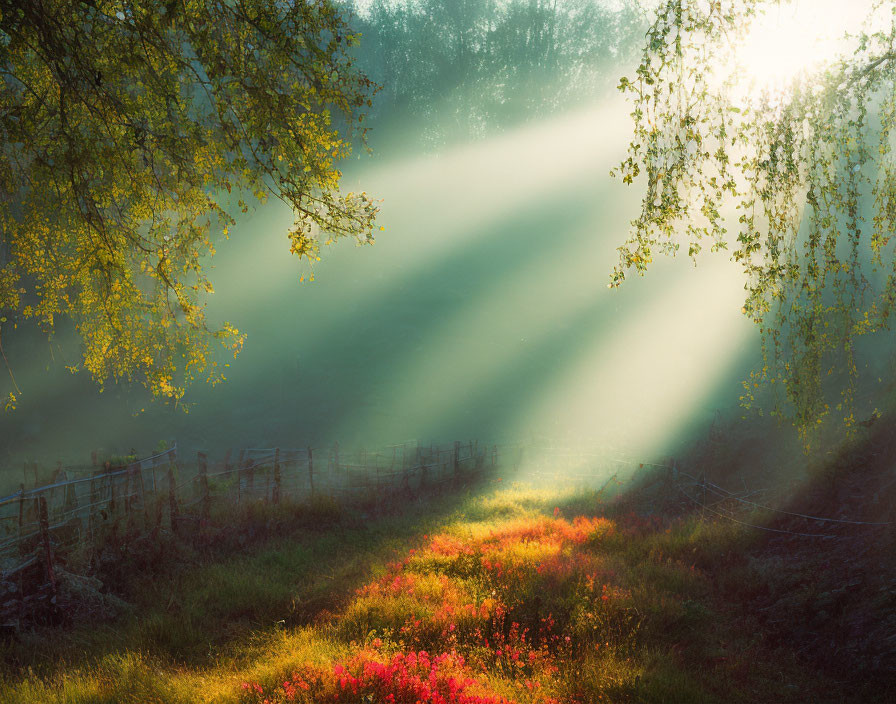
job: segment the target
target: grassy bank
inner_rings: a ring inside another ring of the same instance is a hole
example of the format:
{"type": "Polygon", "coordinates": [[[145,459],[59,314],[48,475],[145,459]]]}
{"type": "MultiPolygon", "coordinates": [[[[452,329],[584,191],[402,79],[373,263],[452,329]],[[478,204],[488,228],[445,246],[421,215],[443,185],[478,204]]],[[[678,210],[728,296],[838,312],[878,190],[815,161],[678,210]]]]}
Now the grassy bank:
{"type": "Polygon", "coordinates": [[[893,684],[878,676],[847,677],[808,655],[797,637],[803,608],[794,602],[791,624],[773,623],[786,612],[792,582],[816,578],[795,564],[782,565],[768,537],[728,521],[710,522],[685,514],[649,512],[636,495],[618,503],[592,492],[496,486],[479,493],[413,506],[400,515],[371,519],[331,512],[308,524],[282,522],[278,531],[257,534],[178,556],[151,574],[137,574],[122,587],[132,609],[104,624],[76,624],[60,631],[37,631],[5,647],[6,676],[0,698],[12,702],[448,702],[817,702],[884,701],[893,684]],[[761,597],[777,606],[759,611],[756,606],[761,597]]]}

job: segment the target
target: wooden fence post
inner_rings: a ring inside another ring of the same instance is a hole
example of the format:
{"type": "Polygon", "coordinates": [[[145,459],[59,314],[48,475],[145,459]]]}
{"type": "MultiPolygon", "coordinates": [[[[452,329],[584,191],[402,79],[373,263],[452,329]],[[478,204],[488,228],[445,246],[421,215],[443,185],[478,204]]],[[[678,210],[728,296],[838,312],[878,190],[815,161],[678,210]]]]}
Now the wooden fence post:
{"type": "Polygon", "coordinates": [[[208,471],[207,454],[202,451],[197,452],[198,474],[199,485],[201,504],[201,520],[208,521],[210,514],[210,501],[208,477],[208,471]]]}
{"type": "Polygon", "coordinates": [[[124,468],[124,490],[122,495],[124,507],[124,511],[128,521],[128,528],[130,525],[130,514],[131,492],[131,480],[132,478],[130,468],[127,464],[124,468]]]}
{"type": "Polygon", "coordinates": [[[360,463],[363,469],[364,475],[363,483],[365,491],[369,497],[371,485],[369,458],[366,449],[362,449],[360,458],[360,463]]]}
{"type": "Polygon", "coordinates": [[[154,498],[155,510],[155,520],[152,531],[153,537],[155,537],[161,528],[163,519],[163,498],[157,494],[154,498]]]}
{"type": "Polygon", "coordinates": [[[275,452],[273,471],[273,477],[272,500],[273,504],[278,504],[280,502],[281,494],[281,482],[280,459],[280,449],[276,447],[275,452]]]}
{"type": "Polygon", "coordinates": [[[460,448],[460,441],[455,441],[454,450],[453,460],[454,478],[454,483],[456,487],[459,484],[460,480],[459,452],[460,448]]]}
{"type": "Polygon", "coordinates": [[[104,468],[106,476],[106,482],[109,487],[109,492],[110,496],[108,505],[109,515],[113,520],[113,524],[117,525],[116,507],[115,478],[111,476],[111,465],[109,461],[107,461],[104,468]]]}
{"type": "Polygon", "coordinates": [[[144,521],[143,529],[146,530],[148,527],[150,522],[149,515],[149,509],[146,497],[145,486],[143,475],[143,469],[141,461],[134,464],[135,471],[139,482],[140,499],[143,505],[144,521]]]}
{"type": "Polygon", "coordinates": [[[25,485],[23,482],[20,486],[19,511],[18,520],[19,548],[21,553],[23,543],[22,542],[23,535],[24,513],[25,491],[25,485]]]}
{"type": "Polygon", "coordinates": [[[156,473],[156,463],[154,459],[150,468],[151,482],[151,492],[154,498],[157,498],[156,473]]]}
{"type": "Polygon", "coordinates": [[[254,490],[255,469],[255,465],[254,461],[251,457],[247,457],[245,468],[247,498],[251,501],[254,490]]]}
{"type": "Polygon", "coordinates": [[[243,464],[243,454],[241,450],[239,459],[236,466],[236,477],[237,499],[238,506],[242,500],[242,477],[241,479],[243,464]]]}
{"type": "Polygon", "coordinates": [[[702,476],[702,492],[701,515],[701,519],[705,521],[706,511],[706,496],[707,488],[705,471],[702,476]]]}
{"type": "Polygon", "coordinates": [[[423,470],[422,451],[420,446],[418,442],[416,449],[415,456],[415,461],[413,469],[417,469],[419,471],[418,490],[422,489],[423,485],[423,476],[424,468],[423,470]]]}
{"type": "MultiPolygon", "coordinates": [[[[20,570],[18,574],[18,629],[21,630],[25,617],[24,585],[23,570],[20,570]]],[[[25,486],[23,482],[20,487],[19,513],[18,522],[19,552],[21,557],[23,542],[22,544],[24,511],[24,500],[25,486]]]]}
{"type": "Polygon", "coordinates": [[[236,468],[237,476],[236,487],[237,485],[237,504],[241,503],[242,495],[241,476],[243,465],[245,450],[241,448],[239,455],[236,468]]]}
{"type": "Polygon", "coordinates": [[[313,449],[309,446],[307,450],[308,458],[308,469],[310,489],[310,493],[312,500],[315,492],[314,487],[313,458],[313,449]]]}
{"type": "MultiPolygon", "coordinates": [[[[338,485],[339,479],[339,450],[338,441],[334,445],[334,469],[331,475],[331,481],[338,485]]],[[[334,498],[336,495],[336,488],[337,487],[333,486],[333,492],[334,498]]],[[[345,478],[347,482],[347,474],[345,478]]],[[[344,491],[343,494],[344,497],[344,491]]]]}
{"type": "Polygon", "coordinates": [[[170,525],[172,532],[176,534],[178,530],[179,516],[179,510],[177,500],[175,479],[173,465],[169,465],[168,472],[169,494],[169,513],[170,525]]]}
{"type": "Polygon", "coordinates": [[[126,479],[125,490],[125,509],[127,518],[126,529],[128,536],[136,532],[134,505],[137,488],[137,482],[135,468],[139,465],[133,464],[125,466],[125,475],[126,479]]]}
{"type": "Polygon", "coordinates": [[[375,488],[375,509],[378,514],[382,507],[380,481],[380,470],[379,453],[374,454],[375,488]]]}
{"type": "Polygon", "coordinates": [[[44,496],[37,497],[39,521],[41,540],[43,546],[45,561],[46,575],[54,596],[56,595],[56,581],[53,563],[53,555],[50,542],[47,506],[46,500],[44,496]]]}
{"type": "Polygon", "coordinates": [[[271,483],[272,485],[272,468],[264,474],[265,478],[264,501],[267,503],[272,492],[271,483]]]}
{"type": "Polygon", "coordinates": [[[95,481],[98,470],[93,470],[91,475],[87,505],[89,507],[87,519],[88,525],[88,537],[90,541],[90,552],[92,553],[95,536],[95,505],[97,502],[95,481]]]}
{"type": "MultiPolygon", "coordinates": [[[[79,506],[76,490],[72,484],[67,484],[64,488],[63,511],[68,512],[76,511],[79,506]]],[[[67,482],[69,479],[67,472],[62,472],[67,482]]]]}
{"type": "Polygon", "coordinates": [[[229,478],[229,475],[231,464],[232,449],[228,448],[225,453],[225,456],[223,462],[222,473],[220,476],[229,478]]]}

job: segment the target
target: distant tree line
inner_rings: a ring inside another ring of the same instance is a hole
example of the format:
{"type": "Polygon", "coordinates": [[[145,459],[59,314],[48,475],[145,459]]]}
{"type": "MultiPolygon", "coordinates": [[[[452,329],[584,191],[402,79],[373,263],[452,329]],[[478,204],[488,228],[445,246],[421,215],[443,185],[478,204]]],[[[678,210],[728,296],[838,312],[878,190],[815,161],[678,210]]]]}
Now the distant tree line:
{"type": "Polygon", "coordinates": [[[425,142],[439,143],[469,138],[595,100],[599,89],[615,84],[620,60],[632,62],[643,38],[643,27],[637,3],[612,3],[601,0],[375,0],[369,7],[354,7],[353,28],[363,36],[355,55],[363,71],[382,86],[370,115],[371,124],[382,132],[400,128],[408,138],[407,125],[421,127],[411,133],[425,142]]]}

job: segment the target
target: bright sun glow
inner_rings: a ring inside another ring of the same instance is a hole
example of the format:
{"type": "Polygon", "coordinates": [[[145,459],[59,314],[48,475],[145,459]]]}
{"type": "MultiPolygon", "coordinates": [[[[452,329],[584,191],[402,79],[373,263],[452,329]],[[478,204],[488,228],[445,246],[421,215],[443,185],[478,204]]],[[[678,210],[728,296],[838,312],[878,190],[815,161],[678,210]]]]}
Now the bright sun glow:
{"type": "Polygon", "coordinates": [[[737,60],[745,74],[738,77],[751,92],[768,91],[774,94],[785,91],[803,72],[811,73],[851,48],[846,35],[858,32],[869,19],[871,30],[881,28],[886,13],[877,12],[872,16],[874,0],[793,0],[789,2],[783,0],[779,3],[771,3],[764,15],[757,18],[737,52],[737,60]]]}

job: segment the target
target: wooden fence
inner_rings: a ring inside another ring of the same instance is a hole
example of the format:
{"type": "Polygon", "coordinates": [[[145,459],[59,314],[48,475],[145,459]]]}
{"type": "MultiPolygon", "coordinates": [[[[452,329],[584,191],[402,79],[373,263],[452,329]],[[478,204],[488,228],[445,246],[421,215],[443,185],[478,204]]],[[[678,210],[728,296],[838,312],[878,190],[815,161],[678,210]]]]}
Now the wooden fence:
{"type": "MultiPolygon", "coordinates": [[[[497,483],[505,479],[586,488],[600,487],[600,495],[613,483],[618,488],[643,476],[661,502],[680,501],[683,508],[697,508],[702,515],[733,521],[747,528],[814,538],[837,538],[832,529],[841,524],[883,529],[893,524],[804,515],[774,506],[771,493],[760,490],[729,491],[712,482],[681,470],[672,458],[660,463],[642,463],[609,451],[587,452],[526,444],[481,445],[475,442],[422,446],[411,442],[370,451],[347,452],[337,445],[324,448],[248,448],[212,459],[204,450],[182,459],[176,447],[122,466],[86,470],[86,476],[70,476],[79,470],[58,468],[42,486],[24,487],[0,500],[0,628],[20,628],[29,615],[55,603],[60,564],[67,569],[88,564],[102,547],[112,542],[127,546],[135,539],[152,539],[161,530],[196,530],[215,517],[215,512],[241,505],[313,502],[322,496],[372,515],[401,501],[442,492],[487,478],[497,483]],[[785,516],[805,522],[799,531],[754,523],[750,515],[757,512],[764,516],[785,516]]],[[[31,465],[30,470],[36,482],[38,471],[31,465]]]]}
{"type": "MultiPolygon", "coordinates": [[[[56,603],[56,567],[61,557],[67,565],[86,565],[111,538],[126,542],[141,536],[153,536],[158,530],[190,530],[204,525],[216,508],[253,503],[312,502],[317,497],[330,497],[342,505],[355,505],[375,514],[398,499],[409,499],[466,485],[509,458],[519,459],[519,451],[511,447],[481,446],[475,442],[422,446],[414,442],[368,451],[347,452],[337,445],[325,448],[248,448],[213,459],[206,451],[197,451],[194,458],[181,458],[176,447],[121,466],[87,470],[87,476],[71,476],[78,470],[57,468],[47,483],[29,488],[22,484],[17,492],[0,498],[0,626],[21,623],[23,614],[39,603],[56,603]]],[[[39,471],[31,466],[35,482],[39,471]]]]}

